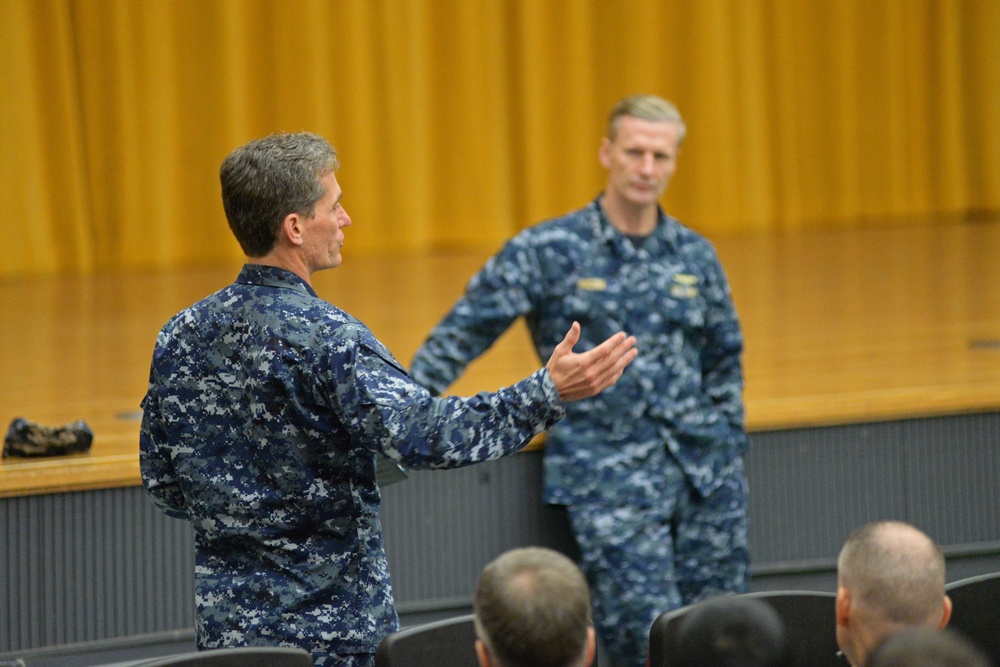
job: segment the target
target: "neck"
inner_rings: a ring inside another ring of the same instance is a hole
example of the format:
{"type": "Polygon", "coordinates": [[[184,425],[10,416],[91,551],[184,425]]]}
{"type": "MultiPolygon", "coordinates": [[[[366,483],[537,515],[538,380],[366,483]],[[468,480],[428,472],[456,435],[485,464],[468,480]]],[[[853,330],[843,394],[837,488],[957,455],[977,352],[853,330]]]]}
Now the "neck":
{"type": "Polygon", "coordinates": [[[855,627],[851,649],[848,657],[852,660],[852,664],[860,667],[866,664],[869,652],[886,637],[903,626],[899,624],[886,621],[870,620],[855,627]]]}
{"type": "Polygon", "coordinates": [[[646,236],[653,232],[658,222],[658,208],[656,204],[636,206],[610,195],[605,194],[599,202],[610,223],[622,233],[633,236],[646,236]]]}
{"type": "Polygon", "coordinates": [[[297,256],[286,257],[281,251],[276,250],[262,257],[246,257],[247,263],[273,267],[285,269],[301,277],[307,284],[311,286],[311,275],[304,263],[298,260],[297,256]]]}

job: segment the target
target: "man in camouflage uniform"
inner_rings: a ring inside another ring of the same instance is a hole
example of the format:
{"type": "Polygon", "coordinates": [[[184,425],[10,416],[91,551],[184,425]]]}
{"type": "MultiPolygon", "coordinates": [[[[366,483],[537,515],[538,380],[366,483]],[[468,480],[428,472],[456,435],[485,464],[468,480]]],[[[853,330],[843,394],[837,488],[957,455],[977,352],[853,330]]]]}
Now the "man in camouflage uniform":
{"type": "Polygon", "coordinates": [[[568,321],[583,324],[585,344],[592,345],[610,330],[622,327],[637,336],[639,356],[612,390],[569,407],[566,419],[546,435],[544,498],[549,503],[566,506],[594,597],[597,627],[608,652],[621,665],[644,665],[650,626],[658,614],[722,591],[747,590],[747,490],[742,458],[748,447],[742,399],[742,336],[725,275],[711,243],[660,210],[658,202],[674,171],[686,127],[673,105],[654,96],[634,96],[621,101],[612,112],[598,156],[608,175],[605,191],[585,208],[520,232],[472,278],[465,294],[437,326],[412,361],[411,376],[439,394],[518,317],[524,316],[542,359],[555,348],[568,321]]]}
{"type": "Polygon", "coordinates": [[[229,224],[249,259],[235,283],[176,315],[164,327],[156,340],[140,435],[140,459],[144,488],[167,514],[193,522],[196,538],[197,641],[200,648],[254,645],[299,645],[312,653],[316,665],[370,665],[380,639],[398,628],[377,512],[376,454],[413,468],[453,468],[510,454],[565,415],[566,402],[587,397],[614,383],[635,354],[634,340],[619,332],[593,351],[572,353],[581,328],[575,322],[544,368],[508,388],[471,398],[435,398],[409,378],[401,365],[361,322],[317,296],[310,283],[313,272],[340,265],[344,230],[351,222],[340,201],[336,153],[323,138],[304,133],[272,136],[251,142],[228,156],[220,169],[224,206],[229,224]]]}

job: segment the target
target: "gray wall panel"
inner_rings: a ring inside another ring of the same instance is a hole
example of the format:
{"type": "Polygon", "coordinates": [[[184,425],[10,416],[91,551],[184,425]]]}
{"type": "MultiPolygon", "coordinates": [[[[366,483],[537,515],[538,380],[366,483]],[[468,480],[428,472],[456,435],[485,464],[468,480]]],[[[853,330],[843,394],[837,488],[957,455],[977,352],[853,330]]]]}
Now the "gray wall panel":
{"type": "Polygon", "coordinates": [[[751,554],[755,566],[767,567],[774,564],[823,561],[834,558],[849,530],[875,516],[899,515],[905,503],[899,491],[905,484],[902,469],[895,458],[887,429],[866,427],[838,427],[834,428],[784,431],[752,434],[752,446],[747,458],[747,472],[751,487],[751,554]]]}
{"type": "Polygon", "coordinates": [[[994,550],[1000,539],[997,507],[1000,492],[1000,413],[988,413],[786,431],[755,433],[747,467],[751,486],[751,550],[759,572],[789,562],[795,567],[808,561],[833,561],[843,540],[852,529],[870,520],[893,518],[910,521],[933,536],[952,554],[994,550]]]}
{"type": "Polygon", "coordinates": [[[0,596],[6,611],[0,618],[0,652],[45,646],[83,642],[193,626],[193,533],[188,524],[170,519],[156,510],[138,487],[98,491],[8,498],[0,501],[0,523],[8,528],[0,536],[0,553],[5,554],[0,596]]]}
{"type": "Polygon", "coordinates": [[[542,511],[540,453],[530,453],[456,470],[411,472],[406,482],[384,489],[381,515],[397,604],[405,610],[408,604],[426,605],[436,598],[443,601],[453,598],[466,602],[482,566],[500,552],[510,547],[532,543],[552,543],[551,513],[542,511]]]}
{"type": "Polygon", "coordinates": [[[898,446],[907,471],[909,520],[924,525],[943,544],[958,547],[963,545],[992,544],[1000,538],[1000,414],[987,414],[935,419],[922,419],[899,423],[898,446]]]}
{"type": "MultiPolygon", "coordinates": [[[[967,576],[997,565],[1000,543],[997,501],[1000,496],[1000,413],[756,433],[746,467],[751,485],[752,586],[758,589],[804,582],[829,589],[836,555],[849,530],[873,518],[909,519],[939,540],[949,555],[949,571],[967,576]]],[[[188,524],[167,518],[154,507],[140,487],[0,499],[0,553],[4,558],[0,586],[0,653],[177,630],[188,631],[193,625],[193,534],[188,524]]],[[[466,610],[481,566],[504,549],[525,544],[544,544],[572,553],[574,546],[563,514],[541,505],[541,452],[528,453],[461,470],[412,473],[408,481],[384,489],[382,519],[396,600],[405,623],[466,610]]]]}

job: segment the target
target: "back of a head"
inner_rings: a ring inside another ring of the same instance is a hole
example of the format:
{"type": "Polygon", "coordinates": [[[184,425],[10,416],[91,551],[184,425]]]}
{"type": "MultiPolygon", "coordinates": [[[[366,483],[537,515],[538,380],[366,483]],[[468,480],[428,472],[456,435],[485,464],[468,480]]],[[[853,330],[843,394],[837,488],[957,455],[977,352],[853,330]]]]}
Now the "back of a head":
{"type": "Polygon", "coordinates": [[[474,606],[477,635],[502,667],[575,667],[582,664],[587,653],[588,629],[592,626],[589,588],[583,575],[571,559],[553,550],[538,547],[508,550],[484,568],[475,592],[474,606]]]}
{"type": "Polygon", "coordinates": [[[283,219],[292,212],[312,216],[315,205],[326,193],[320,178],[338,167],[337,153],[323,137],[307,132],[268,135],[251,141],[231,152],[219,167],[223,205],[230,228],[247,257],[262,257],[272,249],[283,219]]]}
{"type": "Polygon", "coordinates": [[[934,626],[940,623],[945,595],[945,559],[938,545],[926,535],[911,525],[896,521],[883,521],[868,524],[854,531],[845,543],[838,561],[838,585],[851,591],[852,596],[889,623],[905,626],[934,626]]]}
{"type": "Polygon", "coordinates": [[[783,622],[774,609],[764,601],[742,596],[725,595],[708,599],[693,606],[681,619],[674,641],[672,663],[680,667],[787,667],[792,664],[792,657],[783,622]]]}
{"type": "Polygon", "coordinates": [[[866,667],[991,667],[991,663],[983,652],[964,637],[947,629],[937,630],[929,628],[914,627],[902,629],[891,634],[874,648],[868,656],[866,667]]]}

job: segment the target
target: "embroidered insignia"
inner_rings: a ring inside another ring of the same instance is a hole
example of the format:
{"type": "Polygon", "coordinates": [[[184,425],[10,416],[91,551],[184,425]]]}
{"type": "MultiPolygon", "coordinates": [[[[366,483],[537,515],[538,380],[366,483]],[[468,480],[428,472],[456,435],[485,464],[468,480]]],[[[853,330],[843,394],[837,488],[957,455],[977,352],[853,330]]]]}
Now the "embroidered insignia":
{"type": "Polygon", "coordinates": [[[672,297],[683,299],[691,299],[697,297],[698,293],[698,277],[694,275],[680,273],[673,276],[673,283],[670,287],[670,293],[672,297]]]}
{"type": "Polygon", "coordinates": [[[577,289],[585,291],[605,291],[607,288],[607,284],[604,279],[596,277],[592,277],[588,278],[582,278],[577,281],[577,289]]]}

